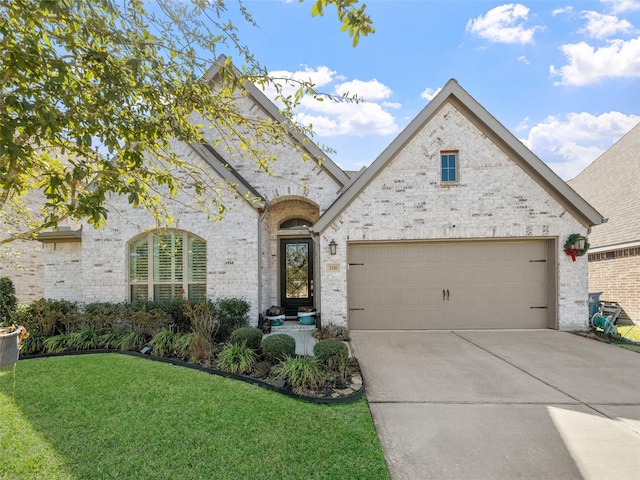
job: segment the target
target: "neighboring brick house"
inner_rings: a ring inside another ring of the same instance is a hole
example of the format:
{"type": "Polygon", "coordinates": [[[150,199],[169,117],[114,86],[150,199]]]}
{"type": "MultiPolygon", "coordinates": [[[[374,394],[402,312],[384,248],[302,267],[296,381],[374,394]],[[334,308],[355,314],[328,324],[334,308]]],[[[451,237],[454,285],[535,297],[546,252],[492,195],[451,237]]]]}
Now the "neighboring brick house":
{"type": "MultiPolygon", "coordinates": [[[[521,328],[584,328],[587,320],[587,259],[572,262],[561,250],[566,238],[575,232],[583,235],[603,218],[452,80],[371,165],[351,178],[307,139],[292,132],[294,141],[272,147],[277,159],[271,176],[258,171],[251,162],[214,149],[213,135],[200,147],[175,142],[174,149],[185,161],[205,163],[214,175],[233,183],[239,195],[225,194],[222,199],[227,209],[223,222],[207,222],[204,216],[173,203],[170,207],[178,222],[175,231],[149,231],[154,222],[147,212],[130,208],[124,200],[118,201],[121,215],[110,215],[107,227],[49,235],[45,245],[45,296],[86,302],[186,296],[192,298],[244,297],[251,305],[253,323],[270,305],[283,305],[291,316],[302,306],[316,307],[324,324],[331,323],[356,329],[521,328]]],[[[277,109],[258,89],[248,85],[242,108],[283,121],[277,109]]]]}
{"type": "Polygon", "coordinates": [[[588,256],[589,264],[589,291],[594,292],[602,292],[601,300],[618,301],[622,307],[621,317],[640,324],[640,127],[639,123],[568,184],[572,187],[607,219],[606,223],[593,227],[589,236],[590,248],[588,256]]]}

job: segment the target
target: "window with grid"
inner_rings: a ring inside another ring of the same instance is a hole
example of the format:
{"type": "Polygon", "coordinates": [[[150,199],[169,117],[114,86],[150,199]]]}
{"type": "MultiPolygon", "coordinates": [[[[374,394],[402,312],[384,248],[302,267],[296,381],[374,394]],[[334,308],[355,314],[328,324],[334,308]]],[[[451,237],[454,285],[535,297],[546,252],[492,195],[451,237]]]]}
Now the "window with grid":
{"type": "Polygon", "coordinates": [[[206,299],[206,241],[184,232],[174,231],[151,232],[129,244],[129,267],[130,295],[131,300],[164,300],[184,298],[192,300],[206,299]]]}
{"type": "Polygon", "coordinates": [[[458,151],[447,151],[445,152],[441,152],[441,181],[444,183],[450,183],[458,181],[457,174],[457,161],[458,151]]]}

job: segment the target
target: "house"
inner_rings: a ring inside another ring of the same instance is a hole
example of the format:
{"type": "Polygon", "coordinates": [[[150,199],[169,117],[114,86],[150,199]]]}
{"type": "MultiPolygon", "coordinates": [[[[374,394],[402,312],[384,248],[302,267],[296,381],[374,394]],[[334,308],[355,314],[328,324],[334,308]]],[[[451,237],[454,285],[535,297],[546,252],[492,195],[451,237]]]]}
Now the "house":
{"type": "MultiPolygon", "coordinates": [[[[147,212],[133,209],[123,200],[113,199],[120,213],[109,217],[107,228],[52,233],[42,238],[45,249],[45,296],[87,302],[182,296],[193,298],[243,297],[251,304],[253,321],[271,305],[285,306],[287,315],[295,315],[299,307],[316,307],[323,322],[359,329],[585,328],[587,319],[587,263],[585,257],[573,262],[562,249],[570,234],[586,235],[590,227],[601,223],[603,218],[452,79],[373,163],[351,178],[306,138],[292,131],[290,143],[272,146],[277,159],[271,176],[259,171],[254,164],[216,148],[215,132],[208,130],[205,144],[191,145],[174,142],[174,149],[186,161],[203,163],[216,176],[234,184],[237,194],[226,194],[222,199],[227,209],[223,222],[206,222],[202,214],[182,208],[180,198],[170,206],[178,220],[175,230],[153,232],[153,220],[147,212]]],[[[276,107],[255,87],[247,85],[247,95],[239,100],[246,112],[258,113],[283,121],[276,107]]]]}
{"type": "Polygon", "coordinates": [[[16,290],[16,295],[19,301],[24,302],[36,301],[44,296],[44,283],[43,279],[44,263],[44,258],[42,244],[34,240],[20,240],[12,242],[0,254],[0,277],[6,277],[11,279],[16,290]]]}
{"type": "Polygon", "coordinates": [[[589,236],[590,248],[588,257],[589,287],[590,292],[602,292],[601,299],[619,302],[622,308],[620,317],[640,324],[640,210],[638,206],[640,202],[640,124],[638,124],[568,184],[608,219],[606,223],[594,226],[589,236]]]}

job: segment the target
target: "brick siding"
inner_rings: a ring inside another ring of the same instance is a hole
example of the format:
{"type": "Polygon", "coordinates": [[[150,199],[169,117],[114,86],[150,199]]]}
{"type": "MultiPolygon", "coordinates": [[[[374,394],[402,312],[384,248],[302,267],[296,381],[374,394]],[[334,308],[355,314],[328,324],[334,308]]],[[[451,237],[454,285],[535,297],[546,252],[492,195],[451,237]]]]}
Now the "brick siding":
{"type": "Polygon", "coordinates": [[[636,323],[640,323],[640,248],[632,248],[589,254],[589,292],[603,292],[600,298],[602,300],[615,301],[621,304],[622,310],[620,318],[630,320],[636,323]]]}

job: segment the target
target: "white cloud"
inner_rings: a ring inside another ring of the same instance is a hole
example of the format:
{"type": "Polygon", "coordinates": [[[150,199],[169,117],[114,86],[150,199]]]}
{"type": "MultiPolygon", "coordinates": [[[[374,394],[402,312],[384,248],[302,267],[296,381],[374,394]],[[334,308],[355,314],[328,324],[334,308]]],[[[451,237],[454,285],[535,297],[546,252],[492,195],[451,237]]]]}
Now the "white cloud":
{"type": "Polygon", "coordinates": [[[569,64],[557,69],[552,64],[549,73],[553,76],[560,76],[561,80],[555,84],[574,85],[581,86],[596,83],[604,78],[635,77],[640,77],[640,37],[626,41],[620,40],[611,40],[607,46],[596,48],[584,42],[573,44],[563,45],[561,48],[569,64]]]}
{"type": "Polygon", "coordinates": [[[517,60],[522,63],[526,65],[530,64],[529,60],[523,55],[524,56],[519,56],[517,60]]]}
{"type": "Polygon", "coordinates": [[[629,21],[620,19],[616,16],[603,14],[593,11],[583,11],[581,17],[587,20],[587,24],[582,31],[593,38],[602,39],[610,37],[615,34],[629,32],[633,30],[633,26],[629,21]]]}
{"type": "Polygon", "coordinates": [[[594,160],[640,121],[640,116],[634,115],[628,115],[618,112],[609,112],[597,116],[584,112],[582,113],[570,113],[561,117],[550,116],[530,129],[527,138],[522,140],[525,145],[550,166],[558,175],[567,180],[576,176],[594,160]]]}
{"type": "Polygon", "coordinates": [[[556,16],[560,14],[568,13],[573,11],[573,7],[571,6],[567,6],[567,7],[555,9],[552,12],[552,16],[556,16]]]}
{"type": "MultiPolygon", "coordinates": [[[[347,135],[356,136],[378,135],[383,136],[395,133],[399,130],[395,117],[389,111],[400,108],[402,104],[386,101],[394,92],[387,86],[375,79],[365,81],[356,79],[347,81],[335,71],[325,66],[313,68],[306,67],[297,72],[281,71],[271,71],[270,77],[282,80],[284,95],[292,95],[297,88],[297,84],[289,84],[286,80],[311,81],[319,91],[340,96],[345,93],[366,100],[358,102],[325,100],[320,102],[309,96],[303,97],[295,113],[297,121],[304,125],[312,125],[314,131],[317,135],[326,137],[347,135]]],[[[265,93],[272,101],[277,93],[273,87],[265,88],[265,93]]]]}
{"type": "Polygon", "coordinates": [[[606,5],[608,5],[612,12],[617,13],[635,11],[640,10],[640,0],[600,0],[606,5]]]}
{"type": "Polygon", "coordinates": [[[348,93],[352,95],[357,92],[357,96],[367,101],[373,101],[385,99],[390,97],[392,93],[391,89],[377,80],[375,79],[369,81],[353,80],[336,85],[335,92],[341,95],[348,93]]]}
{"type": "Polygon", "coordinates": [[[442,88],[435,89],[435,90],[431,88],[426,88],[421,94],[421,98],[431,101],[442,89],[442,88]]]}
{"type": "Polygon", "coordinates": [[[312,124],[315,134],[326,137],[348,135],[361,137],[369,135],[389,135],[397,132],[398,128],[394,117],[379,104],[369,102],[356,104],[357,103],[337,102],[316,102],[323,107],[301,111],[297,116],[297,121],[303,124],[312,124]]]}
{"type": "Polygon", "coordinates": [[[519,4],[507,4],[491,9],[486,15],[467,21],[466,30],[495,43],[517,43],[521,44],[532,43],[535,32],[543,28],[539,26],[535,26],[526,28],[523,23],[528,19],[529,10],[526,6],[519,4]]]}

